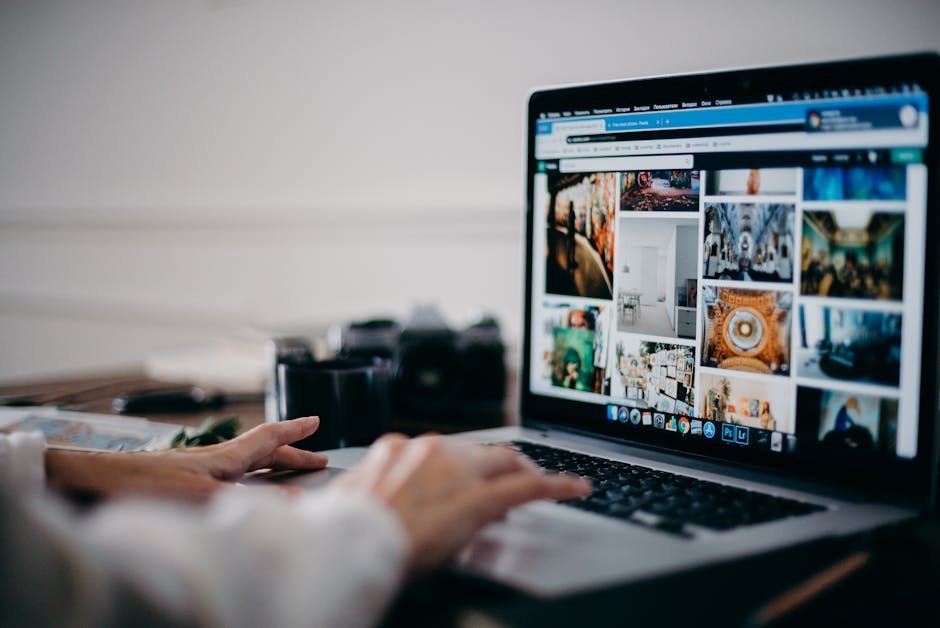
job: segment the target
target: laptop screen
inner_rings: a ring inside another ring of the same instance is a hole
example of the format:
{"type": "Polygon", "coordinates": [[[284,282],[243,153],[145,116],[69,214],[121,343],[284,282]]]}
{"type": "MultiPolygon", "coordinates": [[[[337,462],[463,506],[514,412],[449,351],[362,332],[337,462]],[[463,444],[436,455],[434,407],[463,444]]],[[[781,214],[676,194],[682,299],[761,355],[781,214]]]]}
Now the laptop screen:
{"type": "Polygon", "coordinates": [[[892,467],[930,449],[920,417],[934,418],[934,402],[924,405],[924,391],[933,389],[934,337],[936,289],[934,219],[929,217],[930,115],[936,57],[925,56],[667,78],[541,90],[530,96],[527,306],[523,417],[615,438],[717,457],[809,471],[825,464],[829,475],[892,467]]]}

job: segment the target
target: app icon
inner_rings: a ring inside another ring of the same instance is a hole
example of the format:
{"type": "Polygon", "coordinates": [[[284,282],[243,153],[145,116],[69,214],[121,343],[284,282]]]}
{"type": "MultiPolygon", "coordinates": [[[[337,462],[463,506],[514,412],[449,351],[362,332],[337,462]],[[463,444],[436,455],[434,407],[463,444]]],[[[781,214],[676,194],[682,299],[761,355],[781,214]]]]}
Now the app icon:
{"type": "Polygon", "coordinates": [[[722,441],[731,442],[735,442],[735,425],[728,423],[723,423],[721,426],[721,435],[722,441]]]}
{"type": "Polygon", "coordinates": [[[691,435],[701,435],[703,426],[701,420],[691,420],[691,435]]]}
{"type": "Polygon", "coordinates": [[[735,438],[735,442],[743,445],[747,445],[749,441],[749,428],[745,426],[736,426],[735,438]]]}
{"type": "Polygon", "coordinates": [[[622,423],[627,423],[628,419],[628,408],[624,407],[619,407],[619,421],[622,423]]]}
{"type": "Polygon", "coordinates": [[[654,428],[661,429],[665,429],[665,415],[657,412],[653,416],[653,424],[654,428]]]}
{"type": "Polygon", "coordinates": [[[630,412],[630,422],[634,425],[639,425],[641,420],[641,414],[639,410],[634,408],[630,412]]]}
{"type": "Polygon", "coordinates": [[[677,431],[677,420],[675,416],[670,416],[666,422],[665,430],[674,432],[677,431]]]}
{"type": "Polygon", "coordinates": [[[705,437],[710,439],[715,437],[716,431],[715,424],[710,421],[706,421],[703,427],[703,433],[705,437]]]}
{"type": "Polygon", "coordinates": [[[618,406],[611,404],[607,406],[607,420],[612,421],[616,421],[618,412],[618,406]]]}
{"type": "Polygon", "coordinates": [[[646,411],[642,413],[642,423],[644,426],[648,426],[652,425],[652,415],[650,411],[646,411]]]}
{"type": "Polygon", "coordinates": [[[783,434],[779,432],[773,432],[771,435],[771,440],[770,442],[771,450],[775,452],[781,452],[783,448],[783,434]]]}
{"type": "Polygon", "coordinates": [[[679,418],[678,427],[678,432],[684,435],[690,432],[690,421],[685,417],[679,418]]]}
{"type": "Polygon", "coordinates": [[[821,115],[817,112],[810,112],[808,115],[808,125],[811,130],[818,130],[821,126],[821,115]]]}

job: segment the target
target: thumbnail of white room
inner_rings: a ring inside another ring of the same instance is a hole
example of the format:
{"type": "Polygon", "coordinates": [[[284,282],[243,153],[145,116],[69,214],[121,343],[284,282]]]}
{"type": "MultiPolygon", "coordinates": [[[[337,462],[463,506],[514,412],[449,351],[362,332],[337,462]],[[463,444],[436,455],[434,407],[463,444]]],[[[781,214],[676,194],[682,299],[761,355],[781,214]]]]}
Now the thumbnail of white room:
{"type": "Polygon", "coordinates": [[[616,296],[617,330],[663,337],[695,338],[697,253],[698,221],[685,218],[645,217],[622,217],[619,222],[616,275],[616,296]]]}

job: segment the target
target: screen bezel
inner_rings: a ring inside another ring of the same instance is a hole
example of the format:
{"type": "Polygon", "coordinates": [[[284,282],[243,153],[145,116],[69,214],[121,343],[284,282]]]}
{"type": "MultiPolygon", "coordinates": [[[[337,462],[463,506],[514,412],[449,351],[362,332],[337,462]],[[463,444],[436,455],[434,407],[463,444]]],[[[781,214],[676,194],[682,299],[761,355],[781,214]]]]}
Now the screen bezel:
{"type": "Polygon", "coordinates": [[[520,413],[523,425],[559,428],[609,439],[620,443],[704,458],[713,461],[778,472],[804,480],[869,492],[881,498],[932,506],[937,463],[938,409],[937,383],[938,327],[940,280],[936,273],[925,272],[918,440],[917,456],[912,459],[877,457],[827,459],[816,451],[811,455],[771,455],[764,451],[726,446],[716,441],[684,439],[679,448],[674,434],[644,429],[641,438],[625,436],[620,426],[592,418],[605,410],[601,404],[571,400],[530,392],[533,296],[533,210],[536,124],[539,112],[595,108],[617,103],[688,100],[724,94],[801,92],[847,86],[874,86],[880,83],[918,83],[928,95],[929,125],[928,145],[924,151],[924,163],[927,168],[927,199],[925,269],[939,268],[940,247],[929,245],[940,232],[940,218],[937,214],[940,183],[937,179],[937,148],[940,131],[940,54],[923,54],[630,80],[536,90],[528,99],[527,142],[524,336],[520,385],[520,413]]]}

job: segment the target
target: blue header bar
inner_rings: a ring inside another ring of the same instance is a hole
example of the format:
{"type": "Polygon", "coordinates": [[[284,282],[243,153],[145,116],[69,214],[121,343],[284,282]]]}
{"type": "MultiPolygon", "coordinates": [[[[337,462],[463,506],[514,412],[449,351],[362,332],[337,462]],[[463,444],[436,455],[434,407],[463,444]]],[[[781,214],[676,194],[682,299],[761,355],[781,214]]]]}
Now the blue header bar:
{"type": "Polygon", "coordinates": [[[596,116],[573,117],[556,120],[538,120],[536,135],[551,135],[554,131],[555,125],[602,120],[604,124],[604,132],[615,132],[668,129],[690,127],[724,126],[739,124],[771,124],[802,123],[806,121],[810,113],[823,110],[842,109],[850,111],[854,108],[876,105],[885,108],[893,107],[898,110],[905,105],[912,105],[920,112],[927,111],[927,94],[905,94],[855,98],[727,106],[698,109],[676,109],[651,113],[639,113],[596,116]]]}

